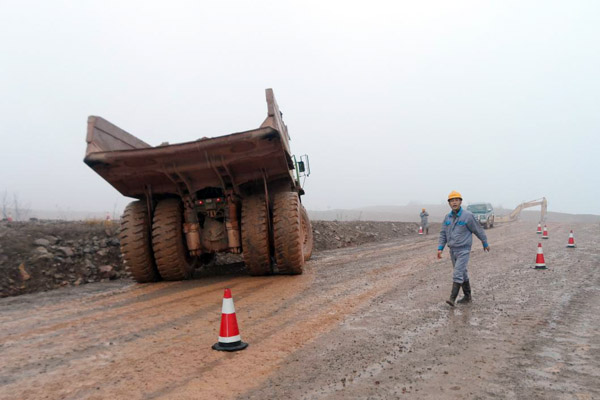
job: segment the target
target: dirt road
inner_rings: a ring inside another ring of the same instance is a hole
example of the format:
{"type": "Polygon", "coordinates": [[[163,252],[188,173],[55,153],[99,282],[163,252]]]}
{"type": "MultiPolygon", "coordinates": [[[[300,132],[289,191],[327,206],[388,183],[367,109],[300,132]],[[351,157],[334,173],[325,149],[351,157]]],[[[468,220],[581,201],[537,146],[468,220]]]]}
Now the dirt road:
{"type": "Polygon", "coordinates": [[[450,309],[444,302],[451,287],[451,265],[446,251],[442,261],[435,260],[436,235],[404,237],[396,241],[316,253],[302,276],[250,277],[236,273],[182,282],[141,285],[119,282],[101,283],[0,300],[0,399],[273,399],[277,398],[322,399],[375,398],[456,399],[600,399],[600,226],[549,223],[550,239],[542,241],[532,223],[514,223],[487,230],[492,251],[487,255],[476,242],[469,267],[475,303],[450,309]],[[223,288],[232,288],[242,339],[251,345],[238,353],[215,352],[210,347],[217,340],[223,288]],[[538,240],[542,242],[548,271],[533,270],[538,240]],[[566,249],[569,228],[575,230],[576,249],[566,249]]]}

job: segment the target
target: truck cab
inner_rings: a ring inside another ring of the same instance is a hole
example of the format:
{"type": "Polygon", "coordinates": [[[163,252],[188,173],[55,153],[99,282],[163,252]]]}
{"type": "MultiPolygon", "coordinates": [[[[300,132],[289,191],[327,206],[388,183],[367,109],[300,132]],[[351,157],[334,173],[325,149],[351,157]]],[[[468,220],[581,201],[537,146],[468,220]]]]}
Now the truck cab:
{"type": "Polygon", "coordinates": [[[473,213],[475,217],[479,222],[485,229],[492,228],[494,224],[495,214],[492,205],[489,203],[474,203],[467,206],[467,210],[473,213]]]}

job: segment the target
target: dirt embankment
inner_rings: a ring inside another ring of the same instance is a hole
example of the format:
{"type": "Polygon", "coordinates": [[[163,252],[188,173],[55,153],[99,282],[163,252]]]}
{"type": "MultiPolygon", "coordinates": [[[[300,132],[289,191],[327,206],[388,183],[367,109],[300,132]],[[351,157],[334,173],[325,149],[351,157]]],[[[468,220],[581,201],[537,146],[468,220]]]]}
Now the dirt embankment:
{"type": "MultiPolygon", "coordinates": [[[[129,275],[123,265],[120,255],[118,233],[118,222],[91,221],[87,222],[47,221],[42,220],[29,222],[0,222],[0,297],[11,296],[54,289],[59,287],[125,278],[130,279],[129,275]]],[[[348,247],[417,234],[418,223],[355,221],[313,221],[313,228],[316,251],[348,247]]],[[[211,270],[219,265],[242,261],[239,256],[220,256],[206,269],[211,270]]]]}

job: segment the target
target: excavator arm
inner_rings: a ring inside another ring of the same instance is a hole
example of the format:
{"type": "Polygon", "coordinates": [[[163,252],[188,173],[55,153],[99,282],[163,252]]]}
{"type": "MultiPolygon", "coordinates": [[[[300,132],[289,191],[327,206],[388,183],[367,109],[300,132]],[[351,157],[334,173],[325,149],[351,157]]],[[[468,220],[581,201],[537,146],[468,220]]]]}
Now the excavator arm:
{"type": "Polygon", "coordinates": [[[500,216],[496,217],[496,222],[511,222],[517,220],[520,214],[523,209],[532,207],[540,205],[541,207],[541,216],[540,220],[541,222],[545,221],[546,216],[547,212],[547,201],[545,197],[543,198],[521,203],[508,215],[504,216],[500,216]]]}

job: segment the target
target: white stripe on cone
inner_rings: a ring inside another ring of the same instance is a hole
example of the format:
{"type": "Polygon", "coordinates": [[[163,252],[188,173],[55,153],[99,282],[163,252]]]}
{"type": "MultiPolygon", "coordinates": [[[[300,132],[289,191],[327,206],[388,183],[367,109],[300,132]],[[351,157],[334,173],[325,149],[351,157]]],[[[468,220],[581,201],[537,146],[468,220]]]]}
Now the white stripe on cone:
{"type": "Polygon", "coordinates": [[[231,314],[235,313],[235,310],[233,300],[232,298],[225,298],[223,299],[222,308],[222,314],[231,314]]]}
{"type": "Polygon", "coordinates": [[[223,337],[219,336],[218,338],[218,342],[223,343],[231,343],[241,341],[241,336],[239,335],[235,335],[237,336],[227,337],[223,337]]]}
{"type": "MultiPolygon", "coordinates": [[[[536,262],[536,267],[546,267],[545,260],[543,261],[545,262],[539,263],[536,262]]],[[[541,246],[539,248],[538,246],[537,254],[543,256],[543,250],[541,246]]]]}
{"type": "Polygon", "coordinates": [[[548,231],[546,226],[544,226],[542,235],[542,239],[548,239],[548,231]]]}

